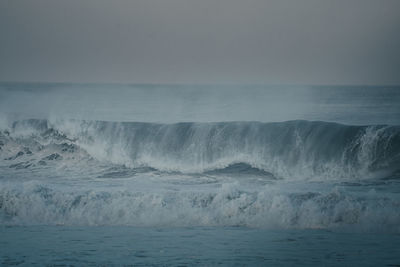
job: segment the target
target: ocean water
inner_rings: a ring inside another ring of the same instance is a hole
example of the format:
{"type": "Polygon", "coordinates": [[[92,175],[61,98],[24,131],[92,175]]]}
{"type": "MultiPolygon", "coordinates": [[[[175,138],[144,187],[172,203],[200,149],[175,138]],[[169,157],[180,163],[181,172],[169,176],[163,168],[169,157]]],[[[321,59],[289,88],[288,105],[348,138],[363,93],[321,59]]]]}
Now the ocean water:
{"type": "Polygon", "coordinates": [[[0,264],[5,265],[212,265],[283,265],[321,266],[344,265],[397,266],[400,262],[400,87],[333,87],[326,86],[150,85],[16,83],[0,83],[0,264]]]}

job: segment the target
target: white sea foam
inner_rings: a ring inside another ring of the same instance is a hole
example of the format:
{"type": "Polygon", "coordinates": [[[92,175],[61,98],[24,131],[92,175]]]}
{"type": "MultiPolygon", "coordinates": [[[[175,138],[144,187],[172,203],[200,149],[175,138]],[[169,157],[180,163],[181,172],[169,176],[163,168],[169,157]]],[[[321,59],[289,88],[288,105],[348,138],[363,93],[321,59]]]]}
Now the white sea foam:
{"type": "Polygon", "coordinates": [[[130,225],[141,226],[241,226],[268,228],[302,228],[347,229],[365,231],[384,231],[399,232],[399,214],[400,201],[397,193],[398,187],[399,145],[400,131],[397,126],[352,126],[323,122],[295,121],[276,123],[242,122],[160,124],[65,120],[30,120],[7,122],[7,128],[0,131],[0,224],[130,225]]]}
{"type": "Polygon", "coordinates": [[[9,183],[2,183],[0,192],[1,224],[100,225],[166,226],[243,226],[267,228],[315,228],[369,231],[388,231],[399,232],[400,214],[394,211],[399,209],[400,199],[395,195],[381,196],[375,192],[366,192],[354,194],[337,187],[321,189],[319,185],[315,189],[311,183],[308,190],[294,189],[285,184],[266,185],[258,188],[247,188],[237,182],[220,184],[216,186],[206,186],[199,190],[182,187],[178,190],[163,189],[147,191],[132,187],[124,188],[100,188],[80,187],[80,188],[56,185],[46,185],[39,182],[26,182],[21,184],[9,183]]]}
{"type": "Polygon", "coordinates": [[[12,123],[11,131],[11,139],[3,135],[4,142],[19,143],[20,149],[28,147],[30,142],[44,146],[57,145],[72,145],[87,153],[93,158],[101,162],[126,166],[132,168],[149,167],[168,172],[201,173],[226,168],[234,164],[241,163],[268,172],[281,179],[302,180],[361,179],[388,176],[397,171],[400,164],[400,129],[395,126],[347,126],[333,123],[298,121],[275,123],[241,122],[219,123],[190,123],[168,124],[134,123],[121,123],[90,121],[56,120],[29,120],[12,123]]]}

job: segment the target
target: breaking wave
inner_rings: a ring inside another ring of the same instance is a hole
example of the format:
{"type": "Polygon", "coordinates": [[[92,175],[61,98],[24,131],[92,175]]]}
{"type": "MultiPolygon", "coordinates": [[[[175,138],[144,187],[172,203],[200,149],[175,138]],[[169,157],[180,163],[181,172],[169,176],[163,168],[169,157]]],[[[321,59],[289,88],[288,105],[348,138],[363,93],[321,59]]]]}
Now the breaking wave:
{"type": "Polygon", "coordinates": [[[0,136],[0,152],[3,162],[12,168],[29,168],[44,166],[50,162],[62,162],[64,166],[95,161],[107,164],[121,165],[131,169],[157,170],[163,172],[228,174],[237,173],[264,175],[279,179],[343,179],[386,178],[398,174],[400,167],[400,126],[375,125],[371,126],[352,126],[326,122],[300,120],[274,123],[248,122],[191,123],[162,124],[152,123],[63,120],[40,120],[32,119],[3,124],[0,136]]]}
{"type": "Polygon", "coordinates": [[[379,195],[374,189],[359,195],[354,195],[336,188],[319,192],[294,192],[288,193],[282,188],[264,186],[254,190],[247,190],[237,183],[222,184],[213,190],[189,190],[138,191],[126,189],[122,190],[75,188],[57,188],[34,181],[30,181],[17,185],[8,184],[0,189],[0,224],[19,225],[31,224],[62,225],[122,225],[145,226],[240,226],[270,228],[314,228],[365,231],[378,231],[399,232],[400,215],[398,211],[400,204],[398,197],[379,195]]]}
{"type": "Polygon", "coordinates": [[[61,120],[39,120],[31,119],[3,123],[0,127],[0,225],[28,225],[35,224],[58,225],[123,225],[146,226],[240,226],[282,228],[312,228],[399,232],[400,200],[398,195],[400,171],[400,126],[377,125],[365,126],[354,126],[315,121],[291,121],[275,123],[246,122],[192,123],[160,124],[152,123],[61,120]]]}

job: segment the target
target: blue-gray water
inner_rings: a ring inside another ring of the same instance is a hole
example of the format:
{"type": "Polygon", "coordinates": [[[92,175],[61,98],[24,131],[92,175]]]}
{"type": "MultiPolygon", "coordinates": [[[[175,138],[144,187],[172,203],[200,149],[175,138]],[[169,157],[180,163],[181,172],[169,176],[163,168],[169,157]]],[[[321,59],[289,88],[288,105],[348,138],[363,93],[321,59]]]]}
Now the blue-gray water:
{"type": "Polygon", "coordinates": [[[34,226],[7,227],[1,226],[0,231],[2,237],[0,244],[3,248],[0,254],[4,265],[14,265],[23,264],[31,266],[56,265],[105,265],[109,266],[118,265],[153,266],[157,265],[166,266],[214,266],[218,265],[239,266],[336,266],[397,266],[399,262],[400,244],[400,236],[394,237],[390,234],[370,234],[338,233],[322,230],[273,230],[237,227],[158,228],[142,228],[119,226],[80,227],[34,226]]]}
{"type": "Polygon", "coordinates": [[[400,261],[398,250],[400,239],[400,92],[398,87],[217,86],[41,84],[1,83],[0,88],[0,218],[1,236],[0,263],[6,265],[16,264],[129,265],[334,265],[399,265],[400,261]]]}

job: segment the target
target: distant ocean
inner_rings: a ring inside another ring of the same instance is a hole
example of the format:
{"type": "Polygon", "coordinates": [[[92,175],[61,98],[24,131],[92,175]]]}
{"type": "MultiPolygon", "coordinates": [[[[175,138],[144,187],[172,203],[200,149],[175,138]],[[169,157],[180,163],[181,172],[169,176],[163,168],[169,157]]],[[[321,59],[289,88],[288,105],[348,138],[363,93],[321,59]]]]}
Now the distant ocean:
{"type": "Polygon", "coordinates": [[[67,84],[35,83],[0,83],[0,265],[184,265],[322,266],[342,265],[355,266],[400,266],[400,87],[342,86],[182,85],[67,84]]]}

